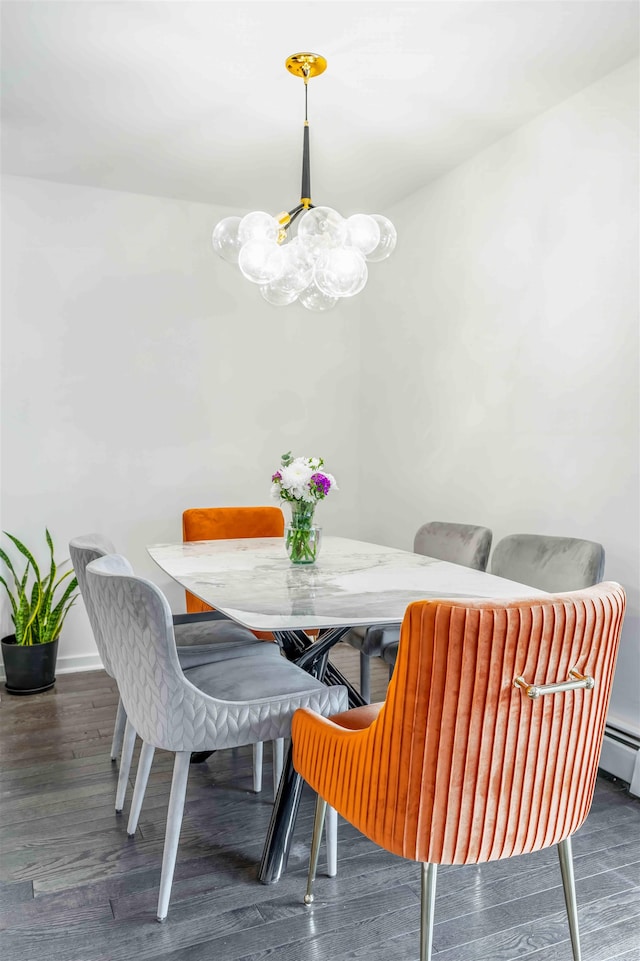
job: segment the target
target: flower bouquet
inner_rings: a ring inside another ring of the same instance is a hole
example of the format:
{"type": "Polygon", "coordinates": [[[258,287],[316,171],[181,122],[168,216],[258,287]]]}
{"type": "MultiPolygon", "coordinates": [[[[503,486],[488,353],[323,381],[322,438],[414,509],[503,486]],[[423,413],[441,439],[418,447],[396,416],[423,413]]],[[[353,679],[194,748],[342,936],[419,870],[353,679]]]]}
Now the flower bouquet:
{"type": "Polygon", "coordinates": [[[285,532],[287,553],[293,564],[311,564],[315,562],[320,547],[320,528],[313,526],[314,509],[317,503],[325,498],[331,490],[338,489],[335,478],[323,469],[324,462],[322,458],[312,457],[293,457],[290,451],[282,456],[280,468],[272,475],[271,495],[281,503],[286,502],[291,505],[291,522],[287,527],[285,532]]]}

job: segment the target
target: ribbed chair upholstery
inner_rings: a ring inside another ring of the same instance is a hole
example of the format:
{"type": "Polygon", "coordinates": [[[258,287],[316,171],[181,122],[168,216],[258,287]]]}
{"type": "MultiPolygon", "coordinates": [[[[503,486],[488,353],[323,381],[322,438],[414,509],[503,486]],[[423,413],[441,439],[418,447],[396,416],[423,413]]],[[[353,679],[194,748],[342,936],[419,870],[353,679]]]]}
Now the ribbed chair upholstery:
{"type": "Polygon", "coordinates": [[[328,687],[282,656],[276,645],[262,644],[267,656],[248,655],[194,668],[186,676],[177,657],[171,612],[167,600],[154,583],[134,575],[125,557],[110,555],[91,562],[86,569],[87,582],[103,637],[108,637],[110,659],[128,717],[143,740],[128,830],[135,833],[140,800],[155,747],[176,753],[167,820],[157,917],[162,921],[167,915],[185,799],[191,752],[213,751],[288,737],[294,712],[304,706],[322,715],[344,710],[348,705],[347,690],[342,686],[328,687]]]}
{"type": "Polygon", "coordinates": [[[491,573],[550,592],[581,590],[602,581],[604,574],[605,554],[603,546],[599,543],[584,539],[530,534],[514,534],[505,537],[496,544],[491,560],[491,573]]]}
{"type": "MultiPolygon", "coordinates": [[[[415,534],[413,548],[414,552],[482,571],[486,571],[492,539],[492,531],[486,527],[437,521],[432,521],[421,526],[415,534]]],[[[391,648],[393,653],[384,659],[390,664],[389,676],[391,676],[400,634],[400,626],[374,625],[368,628],[353,628],[343,640],[360,651],[360,691],[365,701],[370,701],[371,667],[370,657],[385,657],[385,651],[391,648]]]]}
{"type": "MultiPolygon", "coordinates": [[[[250,631],[228,620],[174,624],[178,657],[182,668],[186,670],[231,657],[239,657],[247,653],[263,655],[272,653],[250,631]]],[[[100,624],[86,582],[86,567],[92,561],[115,552],[115,547],[109,539],[97,532],[73,538],[69,544],[70,556],[101,660],[106,671],[112,677],[116,676],[110,660],[109,646],[102,634],[100,624]]],[[[119,814],[123,808],[136,738],[135,728],[129,722],[120,696],[117,710],[111,749],[112,762],[121,754],[115,805],[116,810],[119,814]]],[[[254,790],[256,783],[261,785],[262,757],[261,745],[254,760],[254,790]]],[[[274,783],[280,773],[274,762],[274,783]]]]}
{"type": "MultiPolygon", "coordinates": [[[[269,537],[284,537],[284,516],[281,509],[275,506],[248,506],[246,507],[220,507],[187,509],[183,513],[183,541],[269,537]]],[[[210,606],[190,593],[186,591],[186,608],[189,613],[213,610],[210,606]]]]}
{"type": "Polygon", "coordinates": [[[295,713],[292,729],[294,767],[318,794],[307,897],[308,904],[317,858],[317,839],[327,802],[372,841],[391,853],[422,863],[421,961],[431,961],[437,864],[478,864],[558,845],[574,958],[581,961],[571,854],[571,837],[586,819],[592,801],[625,605],[624,591],[617,583],[602,583],[583,591],[504,602],[484,600],[424,600],[410,604],[403,619],[397,663],[384,703],[351,710],[327,720],[306,709],[295,713]],[[565,689],[532,699],[515,681],[522,676],[528,684],[549,685],[564,682],[574,670],[595,680],[593,689],[565,689]]]}

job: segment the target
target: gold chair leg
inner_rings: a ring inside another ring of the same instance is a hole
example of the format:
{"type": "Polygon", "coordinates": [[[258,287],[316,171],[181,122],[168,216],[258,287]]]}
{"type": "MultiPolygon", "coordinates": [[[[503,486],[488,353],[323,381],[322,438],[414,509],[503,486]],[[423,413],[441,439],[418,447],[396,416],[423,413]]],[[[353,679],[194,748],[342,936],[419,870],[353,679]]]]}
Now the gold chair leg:
{"type": "Polygon", "coordinates": [[[571,836],[557,844],[560,863],[564,894],[574,961],[581,961],[582,957],[581,953],[577,911],[577,905],[573,864],[571,836]]]}
{"type": "Polygon", "coordinates": [[[437,872],[437,864],[427,863],[421,863],[421,917],[420,940],[420,961],[432,961],[432,948],[434,921],[437,872]]]}
{"type": "Polygon", "coordinates": [[[318,795],[316,802],[314,825],[306,892],[304,898],[304,902],[307,906],[312,903],[314,899],[312,889],[316,873],[320,846],[324,824],[327,802],[318,795]]]}

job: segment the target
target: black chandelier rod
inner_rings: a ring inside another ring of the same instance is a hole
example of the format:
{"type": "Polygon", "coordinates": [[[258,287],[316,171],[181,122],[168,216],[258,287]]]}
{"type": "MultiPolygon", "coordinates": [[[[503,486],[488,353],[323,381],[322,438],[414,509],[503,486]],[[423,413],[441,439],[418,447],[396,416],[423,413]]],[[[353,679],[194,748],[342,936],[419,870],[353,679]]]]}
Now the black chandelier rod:
{"type": "Polygon", "coordinates": [[[287,227],[304,211],[313,208],[313,204],[311,200],[310,167],[310,147],[309,132],[308,109],[308,73],[305,73],[304,81],[305,95],[305,114],[303,132],[303,150],[302,167],[301,196],[299,204],[289,211],[290,220],[287,227]]]}

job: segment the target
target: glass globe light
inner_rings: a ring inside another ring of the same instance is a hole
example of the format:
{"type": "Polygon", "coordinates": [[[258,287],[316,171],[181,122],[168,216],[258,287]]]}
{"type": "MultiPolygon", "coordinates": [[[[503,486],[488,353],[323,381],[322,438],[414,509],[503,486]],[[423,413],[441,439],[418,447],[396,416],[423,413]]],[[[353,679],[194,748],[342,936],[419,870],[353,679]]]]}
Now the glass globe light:
{"type": "Polygon", "coordinates": [[[321,291],[330,297],[350,297],[360,292],[366,284],[368,276],[366,261],[360,251],[353,247],[337,248],[326,250],[317,261],[314,276],[314,282],[321,291]]]}
{"type": "Polygon", "coordinates": [[[381,237],[380,228],[376,220],[371,216],[364,214],[356,214],[349,217],[346,222],[347,226],[347,245],[355,247],[365,256],[369,254],[377,248],[380,242],[381,237]]]}
{"type": "Polygon", "coordinates": [[[340,298],[352,297],[362,291],[368,280],[368,263],[387,259],[395,249],[397,238],[395,227],[385,216],[355,213],[346,219],[336,210],[327,206],[313,206],[311,195],[309,124],[307,117],[307,88],[309,79],[321,75],[327,67],[326,57],[308,52],[293,54],[284,63],[289,72],[305,80],[305,112],[300,199],[290,210],[285,209],[274,216],[257,209],[241,217],[227,217],[218,224],[212,233],[212,245],[217,255],[232,263],[237,263],[245,279],[258,285],[266,302],[279,306],[290,304],[297,298],[306,310],[325,311],[334,307],[340,298]]]}
{"type": "Polygon", "coordinates": [[[294,291],[296,295],[306,288],[312,282],[315,263],[315,258],[312,251],[303,245],[297,237],[282,248],[284,263],[284,269],[278,280],[278,286],[284,290],[294,291]]]}
{"type": "Polygon", "coordinates": [[[328,247],[336,247],[342,245],[346,241],[347,225],[345,219],[336,211],[329,207],[318,206],[310,209],[304,213],[300,219],[298,227],[298,237],[308,243],[328,247]]]}
{"type": "Polygon", "coordinates": [[[282,272],[284,265],[283,252],[276,242],[265,240],[253,240],[244,244],[241,249],[238,262],[241,271],[245,278],[254,283],[262,285],[270,284],[278,278],[282,272]]]}
{"type": "Polygon", "coordinates": [[[299,294],[298,301],[305,308],[317,312],[324,312],[334,307],[338,303],[338,298],[326,294],[320,290],[314,282],[299,294]]]}
{"type": "Polygon", "coordinates": [[[212,237],[212,243],[214,251],[223,259],[230,263],[237,263],[242,244],[238,236],[238,230],[241,220],[239,216],[230,216],[220,221],[213,230],[212,237]]]}
{"type": "Polygon", "coordinates": [[[260,211],[254,211],[244,216],[241,220],[238,229],[238,234],[241,244],[254,240],[266,240],[277,241],[280,228],[278,221],[270,214],[260,211]]]}
{"type": "Polygon", "coordinates": [[[385,216],[375,214],[370,216],[377,224],[380,230],[380,239],[376,248],[366,256],[367,261],[372,262],[379,262],[388,258],[395,248],[397,240],[397,234],[394,225],[385,216]]]}
{"type": "Polygon", "coordinates": [[[262,296],[266,301],[274,306],[285,306],[294,302],[298,296],[298,290],[287,290],[282,288],[280,278],[272,283],[260,287],[260,292],[262,296]]]}

